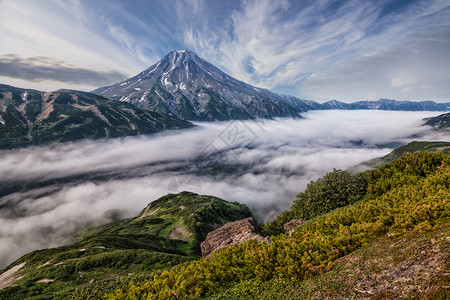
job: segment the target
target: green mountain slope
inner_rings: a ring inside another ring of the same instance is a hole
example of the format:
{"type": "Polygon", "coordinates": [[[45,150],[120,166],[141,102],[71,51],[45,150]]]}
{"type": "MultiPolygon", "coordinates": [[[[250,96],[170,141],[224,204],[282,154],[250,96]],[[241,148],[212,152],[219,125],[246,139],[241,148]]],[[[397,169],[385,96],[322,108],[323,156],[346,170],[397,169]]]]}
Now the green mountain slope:
{"type": "Polygon", "coordinates": [[[71,299],[75,296],[81,299],[101,299],[103,288],[113,289],[132,280],[148,278],[154,270],[166,269],[198,257],[199,249],[199,242],[203,240],[208,232],[228,222],[252,216],[246,205],[228,202],[212,196],[202,196],[187,192],[176,194],[169,194],[151,203],[135,218],[119,221],[83,231],[76,236],[74,244],[57,248],[34,251],[22,257],[0,273],[18,266],[22,266],[14,275],[18,279],[13,286],[0,290],[0,299],[71,299]]]}
{"type": "Polygon", "coordinates": [[[395,149],[384,157],[376,158],[361,164],[361,165],[357,167],[368,168],[376,168],[381,166],[384,164],[389,163],[403,155],[409,153],[417,153],[422,151],[426,151],[432,153],[441,152],[446,154],[450,154],[450,142],[439,141],[435,142],[421,141],[413,141],[413,142],[395,149]]]}
{"type": "MultiPolygon", "coordinates": [[[[131,283],[107,295],[107,299],[188,299],[216,295],[225,289],[238,288],[232,293],[239,298],[239,292],[257,299],[262,290],[248,288],[272,281],[298,283],[318,275],[327,273],[333,269],[339,259],[365,248],[384,236],[403,236],[409,233],[439,230],[448,224],[450,217],[450,156],[441,153],[431,154],[423,152],[416,155],[408,154],[378,169],[365,173],[369,178],[367,192],[362,199],[355,203],[312,218],[290,235],[284,234],[272,236],[270,244],[251,242],[228,248],[224,251],[213,254],[210,258],[196,261],[165,271],[158,272],[151,280],[131,283]]],[[[444,273],[448,273],[449,269],[448,259],[443,263],[444,273]]],[[[446,284],[437,283],[437,289],[446,289],[446,284]]]]}
{"type": "Polygon", "coordinates": [[[295,282],[277,278],[264,282],[253,280],[247,280],[228,288],[224,288],[213,295],[203,298],[216,300],[245,299],[283,300],[298,299],[415,299],[419,300],[428,299],[449,299],[450,293],[450,265],[450,242],[448,235],[450,228],[450,222],[446,222],[435,229],[423,232],[412,232],[396,236],[382,236],[377,238],[367,246],[351,254],[336,260],[335,264],[330,271],[304,280],[295,282]]]}
{"type": "Polygon", "coordinates": [[[175,129],[192,127],[191,123],[163,114],[138,108],[127,103],[112,101],[100,96],[91,93],[69,90],[61,90],[50,93],[45,93],[33,90],[27,90],[0,84],[0,149],[8,149],[33,145],[41,145],[86,139],[111,138],[142,134],[149,134],[168,129],[175,129]]]}
{"type": "Polygon", "coordinates": [[[0,291],[1,299],[154,299],[288,299],[347,298],[370,299],[402,298],[421,299],[447,299],[450,295],[449,283],[450,263],[448,231],[450,224],[450,154],[420,152],[415,154],[407,154],[377,169],[354,175],[344,171],[336,170],[309,184],[306,190],[298,195],[290,209],[265,226],[264,231],[271,234],[269,244],[252,241],[230,247],[212,254],[208,259],[198,259],[198,245],[207,232],[229,221],[243,218],[252,215],[246,206],[227,202],[218,198],[185,192],[175,195],[170,194],[151,203],[134,218],[84,230],[75,237],[76,242],[69,246],[35,251],[24,256],[2,271],[0,286],[10,279],[9,286],[0,291]],[[280,224],[302,217],[306,221],[289,234],[280,231],[280,224]]]}

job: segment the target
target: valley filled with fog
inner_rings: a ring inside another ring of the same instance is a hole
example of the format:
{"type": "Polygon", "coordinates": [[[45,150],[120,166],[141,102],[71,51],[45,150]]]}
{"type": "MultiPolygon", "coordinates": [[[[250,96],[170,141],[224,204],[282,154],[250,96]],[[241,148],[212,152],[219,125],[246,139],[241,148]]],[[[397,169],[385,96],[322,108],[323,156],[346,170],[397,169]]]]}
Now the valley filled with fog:
{"type": "Polygon", "coordinates": [[[89,224],[101,224],[115,217],[130,217],[135,215],[150,202],[168,193],[176,193],[184,190],[217,196],[226,200],[247,204],[260,222],[266,222],[290,206],[297,193],[304,190],[307,183],[335,169],[347,169],[371,159],[386,155],[394,148],[415,140],[440,141],[450,141],[448,134],[432,131],[430,127],[423,127],[423,118],[437,116],[440,112],[350,111],[329,110],[304,113],[304,119],[287,119],[206,123],[197,123],[195,128],[176,131],[167,131],[161,134],[99,141],[86,141],[0,152],[0,269],[31,250],[58,246],[69,242],[70,235],[89,224]]]}

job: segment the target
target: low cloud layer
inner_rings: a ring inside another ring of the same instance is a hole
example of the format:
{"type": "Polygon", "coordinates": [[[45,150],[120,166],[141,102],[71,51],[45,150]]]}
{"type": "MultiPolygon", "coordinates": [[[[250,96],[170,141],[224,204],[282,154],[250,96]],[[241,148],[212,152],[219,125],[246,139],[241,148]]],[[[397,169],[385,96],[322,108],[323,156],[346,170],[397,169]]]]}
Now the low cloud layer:
{"type": "Polygon", "coordinates": [[[170,132],[157,135],[98,141],[81,142],[0,152],[0,191],[3,196],[0,200],[0,267],[5,266],[21,255],[35,249],[60,245],[68,242],[69,235],[88,224],[106,222],[112,211],[119,211],[125,216],[134,216],[150,202],[167,193],[185,190],[217,196],[229,201],[237,201],[249,205],[260,221],[266,221],[290,206],[296,195],[304,189],[309,181],[314,180],[335,168],[346,169],[365,161],[389,153],[393,144],[406,143],[419,136],[425,140],[450,140],[448,135],[430,132],[428,127],[422,127],[423,118],[438,115],[434,112],[338,111],[317,111],[304,114],[305,120],[282,119],[271,121],[241,121],[214,123],[201,123],[197,128],[170,132]]]}
{"type": "Polygon", "coordinates": [[[92,86],[99,86],[106,85],[121,81],[128,77],[119,71],[104,71],[77,67],[72,65],[68,65],[63,62],[46,57],[32,57],[24,58],[14,54],[0,55],[0,76],[36,82],[55,82],[66,83],[71,85],[78,84],[82,84],[92,86]]]}

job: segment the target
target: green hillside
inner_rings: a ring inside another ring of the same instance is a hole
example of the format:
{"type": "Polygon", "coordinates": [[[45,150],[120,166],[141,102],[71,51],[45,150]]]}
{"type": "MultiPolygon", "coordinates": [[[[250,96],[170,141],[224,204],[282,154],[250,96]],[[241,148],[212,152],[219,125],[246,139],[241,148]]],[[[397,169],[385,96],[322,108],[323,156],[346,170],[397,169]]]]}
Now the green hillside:
{"type": "Polygon", "coordinates": [[[450,142],[438,141],[434,142],[424,141],[413,141],[408,144],[395,149],[384,157],[376,158],[372,160],[362,163],[360,166],[368,168],[378,168],[384,164],[389,163],[403,155],[409,153],[417,153],[422,151],[426,151],[432,153],[441,152],[446,154],[450,154],[450,142]]]}
{"type": "Polygon", "coordinates": [[[69,90],[61,90],[50,93],[21,89],[5,85],[0,85],[0,149],[8,149],[33,145],[41,145],[86,139],[111,138],[153,133],[168,129],[175,129],[186,128],[194,126],[190,123],[164,114],[141,109],[127,103],[112,101],[100,96],[91,93],[69,90]]]}
{"type": "Polygon", "coordinates": [[[22,257],[0,273],[20,264],[25,263],[17,275],[23,278],[15,282],[15,286],[0,290],[0,299],[70,299],[75,295],[81,299],[101,299],[103,287],[115,288],[132,280],[148,278],[153,271],[172,267],[198,257],[200,241],[206,237],[206,233],[228,222],[252,216],[246,205],[228,202],[212,196],[203,196],[187,192],[176,194],[170,194],[153,201],[135,218],[122,220],[95,228],[88,228],[74,237],[78,241],[73,244],[57,248],[34,251],[22,257]],[[48,283],[39,282],[43,280],[48,283]]]}
{"type": "MultiPolygon", "coordinates": [[[[312,218],[291,235],[281,234],[271,236],[271,244],[250,242],[229,248],[224,251],[213,254],[209,259],[197,260],[172,269],[158,272],[151,280],[130,283],[114,292],[108,294],[108,299],[188,299],[202,297],[213,297],[225,293],[225,299],[247,297],[247,299],[258,298],[263,294],[272,292],[276,289],[299,284],[316,276],[335,270],[338,260],[369,246],[384,236],[395,238],[406,237],[411,233],[424,233],[445,228],[448,224],[450,217],[450,155],[422,153],[416,155],[408,154],[376,170],[366,172],[368,183],[367,192],[355,203],[312,218]],[[268,284],[278,282],[280,286],[268,284]]],[[[448,295],[448,282],[445,276],[439,278],[434,282],[437,298],[441,294],[448,295]]],[[[439,267],[444,269],[443,273],[448,275],[449,265],[448,251],[443,262],[439,267]]],[[[293,216],[296,217],[297,206],[298,202],[293,204],[293,216]]],[[[366,270],[375,276],[375,270],[366,270]]],[[[407,293],[415,293],[413,288],[407,293]]],[[[314,200],[320,202],[321,197],[314,200]]],[[[348,184],[344,182],[344,189],[348,184]]]]}

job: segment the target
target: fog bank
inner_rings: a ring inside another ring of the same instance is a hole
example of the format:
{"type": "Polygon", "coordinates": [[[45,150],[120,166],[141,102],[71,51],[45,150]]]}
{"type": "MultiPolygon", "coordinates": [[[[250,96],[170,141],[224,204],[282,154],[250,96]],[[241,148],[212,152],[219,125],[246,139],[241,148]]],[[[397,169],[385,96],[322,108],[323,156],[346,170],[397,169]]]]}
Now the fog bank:
{"type": "Polygon", "coordinates": [[[284,119],[257,121],[236,121],[213,123],[199,123],[197,128],[168,132],[162,134],[100,141],[89,141],[9,151],[0,151],[0,189],[4,196],[0,198],[0,268],[31,250],[64,244],[72,233],[88,224],[106,222],[112,211],[120,211],[125,216],[133,216],[150,202],[165,194],[185,190],[217,196],[229,201],[236,201],[247,204],[261,221],[266,221],[290,206],[296,194],[304,190],[308,182],[316,179],[335,168],[346,169],[360,163],[389,153],[395,145],[405,144],[413,140],[450,140],[449,135],[430,131],[430,127],[423,127],[423,118],[442,114],[438,112],[344,111],[313,111],[304,114],[305,120],[284,119]]]}

